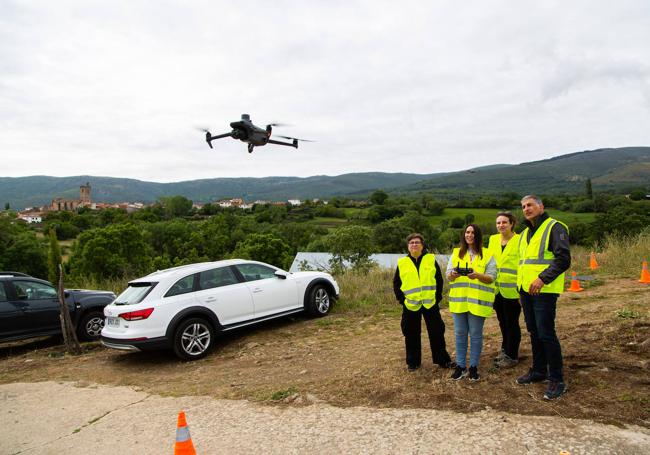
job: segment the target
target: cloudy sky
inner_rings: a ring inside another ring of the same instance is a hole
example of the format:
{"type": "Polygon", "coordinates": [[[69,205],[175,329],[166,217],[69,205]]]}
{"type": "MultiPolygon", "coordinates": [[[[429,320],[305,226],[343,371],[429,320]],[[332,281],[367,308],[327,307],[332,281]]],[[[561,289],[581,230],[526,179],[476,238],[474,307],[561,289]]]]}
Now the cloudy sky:
{"type": "Polygon", "coordinates": [[[65,176],[87,174],[165,182],[218,177],[338,174],[371,171],[434,173],[498,163],[521,163],[594,148],[650,145],[650,3],[646,1],[382,1],[378,0],[286,1],[20,1],[0,0],[0,177],[39,175],[65,176]],[[211,151],[197,127],[209,127],[213,134],[229,132],[228,124],[244,113],[250,114],[254,123],[284,122],[292,125],[275,133],[316,140],[294,149],[267,145],[248,155],[245,144],[228,138],[215,142],[211,151]]]}

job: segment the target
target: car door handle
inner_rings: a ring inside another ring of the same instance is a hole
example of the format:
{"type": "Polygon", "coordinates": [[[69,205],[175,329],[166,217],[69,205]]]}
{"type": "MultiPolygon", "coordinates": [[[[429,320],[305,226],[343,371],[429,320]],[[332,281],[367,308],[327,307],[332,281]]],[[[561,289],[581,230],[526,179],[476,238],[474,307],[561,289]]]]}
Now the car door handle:
{"type": "Polygon", "coordinates": [[[211,298],[208,298],[204,301],[207,303],[215,302],[218,299],[214,297],[209,297],[211,298]]]}
{"type": "Polygon", "coordinates": [[[260,288],[254,288],[253,291],[253,293],[257,293],[262,292],[262,289],[260,288]]]}

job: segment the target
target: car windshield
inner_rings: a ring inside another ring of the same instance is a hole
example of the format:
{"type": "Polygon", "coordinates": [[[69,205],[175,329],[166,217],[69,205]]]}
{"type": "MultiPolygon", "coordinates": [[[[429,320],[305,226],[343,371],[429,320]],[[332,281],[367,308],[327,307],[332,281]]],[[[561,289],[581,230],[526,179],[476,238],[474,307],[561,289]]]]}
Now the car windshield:
{"type": "Polygon", "coordinates": [[[137,282],[135,283],[130,283],[128,288],[119,295],[116,299],[114,303],[117,305],[125,305],[136,304],[142,301],[151,290],[158,283],[150,282],[137,282]]]}

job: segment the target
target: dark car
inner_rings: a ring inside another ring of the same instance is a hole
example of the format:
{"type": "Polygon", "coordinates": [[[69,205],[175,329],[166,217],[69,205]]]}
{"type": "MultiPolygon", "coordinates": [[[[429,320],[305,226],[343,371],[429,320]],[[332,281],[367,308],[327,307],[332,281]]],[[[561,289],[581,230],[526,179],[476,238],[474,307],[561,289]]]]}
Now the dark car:
{"type": "MultiPolygon", "coordinates": [[[[60,313],[60,308],[56,289],[50,282],[17,272],[0,272],[0,341],[10,341],[42,336],[61,334],[60,313]]],[[[82,340],[98,340],[104,324],[103,308],[115,299],[115,294],[108,291],[100,291],[71,289],[64,292],[67,305],[78,336],[82,340]]]]}

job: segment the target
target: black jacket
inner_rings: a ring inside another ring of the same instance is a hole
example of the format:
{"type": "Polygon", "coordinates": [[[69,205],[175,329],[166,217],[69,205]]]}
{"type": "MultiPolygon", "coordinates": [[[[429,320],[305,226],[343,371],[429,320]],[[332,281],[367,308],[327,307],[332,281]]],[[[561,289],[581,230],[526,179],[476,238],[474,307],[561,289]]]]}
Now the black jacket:
{"type": "MultiPolygon", "coordinates": [[[[571,263],[571,258],[569,242],[569,235],[567,230],[563,224],[559,223],[555,223],[551,229],[549,243],[549,251],[553,252],[555,258],[551,264],[543,271],[539,274],[539,278],[546,284],[550,283],[569,268],[571,263]]],[[[532,223],[527,220],[524,221],[524,225],[529,228],[528,232],[527,241],[529,241],[538,228],[549,216],[545,211],[532,223]]]]}
{"type": "MultiPolygon", "coordinates": [[[[398,266],[395,273],[393,281],[393,287],[396,299],[398,300],[400,304],[404,304],[405,297],[401,289],[401,284],[402,284],[398,266]]],[[[436,292],[436,303],[439,303],[442,298],[443,284],[443,280],[441,270],[436,260],[435,262],[435,270],[436,292]]],[[[429,252],[423,251],[423,254],[417,259],[409,255],[408,256],[413,262],[419,274],[419,268],[422,258],[429,252]]]]}

